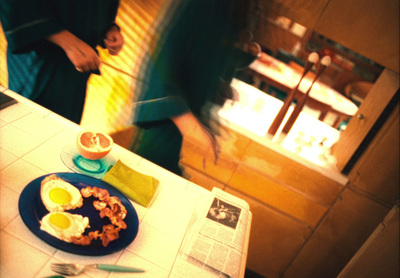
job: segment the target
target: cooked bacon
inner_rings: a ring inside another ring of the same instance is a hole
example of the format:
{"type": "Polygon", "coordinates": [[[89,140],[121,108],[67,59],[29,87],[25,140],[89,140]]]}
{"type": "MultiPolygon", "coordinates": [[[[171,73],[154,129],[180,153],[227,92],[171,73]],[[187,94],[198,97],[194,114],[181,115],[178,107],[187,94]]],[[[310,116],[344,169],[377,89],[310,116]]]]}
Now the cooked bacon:
{"type": "Polygon", "coordinates": [[[99,238],[101,233],[100,234],[98,230],[90,232],[89,233],[89,237],[93,239],[97,239],[99,238]]]}
{"type": "Polygon", "coordinates": [[[110,197],[109,194],[109,192],[105,189],[100,188],[96,187],[87,187],[81,189],[81,193],[83,197],[87,198],[93,195],[95,197],[102,201],[110,197]]]}
{"type": "MultiPolygon", "coordinates": [[[[89,189],[85,188],[85,193],[90,192],[94,197],[99,196],[104,199],[99,201],[97,200],[93,202],[95,208],[100,211],[100,218],[108,217],[112,224],[123,229],[126,229],[126,223],[122,220],[126,217],[127,211],[117,196],[109,196],[108,190],[101,189],[97,187],[89,188],[89,189]],[[104,193],[106,190],[107,194],[104,193]]],[[[84,189],[80,190],[83,191],[84,189]]]]}
{"type": "Polygon", "coordinates": [[[102,245],[106,247],[110,242],[119,238],[119,234],[120,228],[115,228],[115,226],[111,224],[107,225],[106,224],[103,228],[103,231],[100,237],[102,241],[102,245]]]}
{"type": "Polygon", "coordinates": [[[122,229],[127,229],[127,224],[121,219],[117,218],[117,219],[114,220],[116,221],[112,221],[113,224],[118,227],[122,229]]]}
{"type": "Polygon", "coordinates": [[[93,237],[87,236],[81,235],[83,236],[77,237],[73,236],[71,237],[71,241],[75,244],[86,246],[91,244],[92,238],[93,237]]]}
{"type": "Polygon", "coordinates": [[[109,198],[108,201],[109,206],[113,209],[114,212],[119,214],[122,219],[124,219],[126,215],[127,211],[125,207],[123,206],[121,202],[117,197],[113,196],[109,198]]]}
{"type": "Polygon", "coordinates": [[[96,187],[87,187],[81,189],[81,193],[83,197],[88,198],[92,196],[99,199],[93,202],[95,209],[99,211],[101,218],[108,217],[112,223],[107,225],[103,226],[103,231],[101,232],[97,230],[89,232],[87,236],[76,237],[72,239],[72,243],[83,245],[89,245],[93,239],[100,239],[103,246],[107,246],[110,242],[119,238],[119,233],[121,229],[126,229],[127,227],[126,223],[122,220],[127,216],[127,210],[117,196],[110,196],[108,191],[104,189],[96,187]]]}
{"type": "Polygon", "coordinates": [[[103,226],[103,231],[101,234],[98,230],[90,232],[89,231],[89,235],[83,235],[79,237],[72,237],[71,239],[74,244],[84,245],[85,246],[90,245],[92,240],[95,239],[100,239],[102,242],[102,244],[105,248],[111,242],[119,238],[119,232],[122,229],[111,224],[110,224],[108,225],[103,226]]]}
{"type": "Polygon", "coordinates": [[[108,207],[103,208],[105,209],[100,210],[100,217],[102,218],[107,217],[111,218],[109,217],[113,217],[113,214],[110,208],[108,207]]]}
{"type": "Polygon", "coordinates": [[[107,203],[106,202],[98,201],[97,200],[93,202],[93,206],[97,209],[96,210],[102,211],[101,210],[107,207],[107,203]]]}
{"type": "Polygon", "coordinates": [[[91,187],[85,187],[87,188],[82,188],[81,191],[82,196],[86,198],[89,198],[91,195],[92,197],[93,191],[91,187]]]}
{"type": "Polygon", "coordinates": [[[96,187],[93,187],[94,193],[93,191],[93,196],[97,198],[101,201],[106,200],[108,197],[109,199],[109,192],[105,189],[100,188],[96,187]]]}

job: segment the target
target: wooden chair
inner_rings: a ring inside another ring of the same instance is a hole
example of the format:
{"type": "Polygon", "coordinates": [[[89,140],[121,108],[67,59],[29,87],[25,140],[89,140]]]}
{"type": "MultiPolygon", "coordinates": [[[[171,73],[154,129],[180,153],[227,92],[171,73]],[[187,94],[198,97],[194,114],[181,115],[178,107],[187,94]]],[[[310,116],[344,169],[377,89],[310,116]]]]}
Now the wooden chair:
{"type": "Polygon", "coordinates": [[[316,110],[320,112],[319,118],[318,119],[323,122],[328,112],[332,111],[332,107],[329,105],[319,101],[312,98],[308,98],[306,102],[306,105],[312,109],[316,110]]]}
{"type": "Polygon", "coordinates": [[[345,95],[350,99],[356,104],[359,106],[367,95],[373,84],[372,82],[364,81],[354,81],[356,82],[352,82],[345,86],[345,95]]]}

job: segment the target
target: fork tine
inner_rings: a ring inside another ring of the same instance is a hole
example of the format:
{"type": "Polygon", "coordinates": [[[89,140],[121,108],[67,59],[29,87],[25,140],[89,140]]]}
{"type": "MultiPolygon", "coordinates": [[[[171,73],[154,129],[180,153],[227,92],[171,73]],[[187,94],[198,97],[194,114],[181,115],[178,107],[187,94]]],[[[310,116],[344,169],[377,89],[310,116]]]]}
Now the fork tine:
{"type": "Polygon", "coordinates": [[[65,275],[69,275],[73,274],[70,267],[68,265],[64,264],[53,263],[51,266],[51,270],[52,270],[61,274],[65,275]]]}
{"type": "Polygon", "coordinates": [[[60,274],[65,275],[71,275],[69,271],[64,270],[60,269],[52,269],[52,271],[53,271],[60,274]]]}
{"type": "Polygon", "coordinates": [[[52,270],[63,270],[66,268],[60,265],[56,265],[52,264],[51,267],[52,270]]]}
{"type": "Polygon", "coordinates": [[[51,265],[55,267],[58,267],[63,268],[69,266],[67,264],[63,263],[52,263],[51,265]]]}
{"type": "Polygon", "coordinates": [[[50,266],[53,267],[56,269],[67,269],[69,268],[68,265],[62,264],[58,264],[54,263],[50,266]]]}

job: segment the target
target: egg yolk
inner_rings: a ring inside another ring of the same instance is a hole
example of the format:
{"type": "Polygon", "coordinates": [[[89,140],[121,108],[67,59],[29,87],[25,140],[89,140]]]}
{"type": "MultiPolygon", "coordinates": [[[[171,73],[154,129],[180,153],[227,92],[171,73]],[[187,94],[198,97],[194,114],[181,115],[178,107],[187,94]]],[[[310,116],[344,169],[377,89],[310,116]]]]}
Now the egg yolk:
{"type": "Polygon", "coordinates": [[[72,199],[71,194],[66,190],[62,188],[56,187],[57,188],[52,188],[49,193],[49,196],[51,200],[55,203],[60,204],[65,204],[71,201],[72,199]]]}
{"type": "Polygon", "coordinates": [[[50,222],[61,229],[66,229],[70,226],[71,222],[69,218],[63,214],[61,213],[52,213],[49,218],[50,222]]]}

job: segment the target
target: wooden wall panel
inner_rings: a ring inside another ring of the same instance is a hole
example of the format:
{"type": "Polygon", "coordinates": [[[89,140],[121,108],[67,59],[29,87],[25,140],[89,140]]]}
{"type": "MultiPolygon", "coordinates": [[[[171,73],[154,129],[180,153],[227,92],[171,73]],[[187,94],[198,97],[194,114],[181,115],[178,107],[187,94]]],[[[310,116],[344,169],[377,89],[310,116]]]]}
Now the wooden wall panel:
{"type": "Polygon", "coordinates": [[[275,53],[280,49],[282,49],[289,52],[292,51],[296,43],[301,41],[302,39],[294,34],[288,30],[284,29],[269,21],[267,18],[263,17],[260,21],[259,27],[254,33],[254,41],[258,42],[262,47],[267,49],[275,53]]]}
{"type": "Polygon", "coordinates": [[[184,170],[184,175],[187,179],[196,184],[201,186],[206,189],[210,191],[215,187],[219,188],[223,190],[226,188],[226,185],[211,177],[207,175],[204,175],[204,173],[193,168],[189,166],[185,165],[184,170]]]}
{"type": "Polygon", "coordinates": [[[275,182],[288,187],[297,192],[306,196],[315,202],[326,206],[332,204],[336,197],[343,188],[343,186],[321,174],[277,152],[272,149],[264,147],[256,142],[251,142],[241,163],[275,182]]]}
{"type": "Polygon", "coordinates": [[[295,277],[299,278],[320,277],[336,277],[341,271],[352,257],[367,239],[389,211],[389,209],[380,205],[361,195],[356,192],[346,189],[334,205],[326,218],[317,229],[313,235],[286,271],[283,277],[295,277]]]}
{"type": "Polygon", "coordinates": [[[355,278],[360,277],[364,278],[387,277],[400,277],[399,235],[399,206],[395,205],[385,218],[383,222],[379,225],[368,239],[339,275],[338,278],[355,278]]]}
{"type": "Polygon", "coordinates": [[[382,65],[399,73],[399,0],[383,0],[379,1],[371,0],[330,0],[328,5],[315,27],[315,31],[335,41],[382,65]]]}
{"type": "Polygon", "coordinates": [[[267,205],[302,222],[306,223],[312,227],[316,227],[328,208],[316,203],[300,193],[283,186],[260,173],[255,171],[247,166],[240,164],[234,173],[227,185],[232,188],[254,198],[267,205]]]}
{"type": "Polygon", "coordinates": [[[278,14],[289,18],[294,21],[308,28],[313,28],[317,22],[321,14],[325,8],[329,0],[259,0],[260,11],[263,16],[267,16],[274,15],[278,14]]]}
{"type": "Polygon", "coordinates": [[[349,175],[351,185],[364,191],[390,206],[394,205],[399,195],[399,179],[400,175],[399,154],[399,130],[400,126],[399,119],[399,103],[390,117],[386,122],[378,136],[373,141],[362,157],[355,166],[349,175]]]}
{"type": "Polygon", "coordinates": [[[274,278],[282,277],[282,273],[290,263],[310,236],[313,231],[309,226],[283,214],[244,194],[227,186],[226,191],[247,201],[249,204],[253,215],[248,254],[247,267],[259,274],[263,277],[274,278]]]}
{"type": "Polygon", "coordinates": [[[220,130],[220,134],[217,138],[220,148],[220,155],[215,165],[214,160],[214,153],[210,150],[206,150],[204,146],[200,146],[193,138],[188,138],[184,139],[181,154],[181,162],[184,166],[188,166],[222,183],[227,184],[237,167],[245,151],[251,140],[243,135],[228,129],[221,127],[220,130]]]}
{"type": "Polygon", "coordinates": [[[204,174],[209,176],[222,183],[226,184],[231,177],[236,168],[238,164],[237,159],[236,161],[228,154],[221,154],[218,159],[217,164],[214,164],[214,155],[212,151],[205,148],[194,141],[190,140],[184,140],[181,152],[181,158],[180,163],[185,166],[188,166],[204,174]]]}

